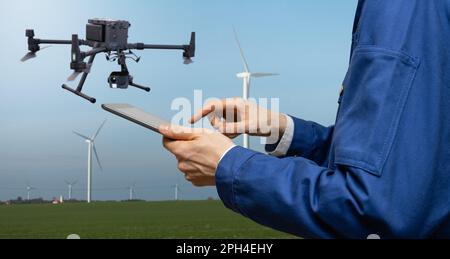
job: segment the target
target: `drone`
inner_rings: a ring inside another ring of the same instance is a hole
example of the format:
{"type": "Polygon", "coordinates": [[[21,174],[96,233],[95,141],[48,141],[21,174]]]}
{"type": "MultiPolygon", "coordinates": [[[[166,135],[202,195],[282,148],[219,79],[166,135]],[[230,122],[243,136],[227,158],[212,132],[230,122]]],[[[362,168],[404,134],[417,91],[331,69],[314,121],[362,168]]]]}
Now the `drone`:
{"type": "Polygon", "coordinates": [[[121,66],[121,70],[116,72],[112,72],[108,78],[108,83],[111,89],[126,89],[130,86],[149,92],[150,88],[135,83],[127,67],[126,60],[130,59],[137,63],[141,60],[132,50],[156,49],[161,50],[183,50],[183,58],[186,65],[193,63],[192,59],[195,55],[196,43],[195,32],[191,32],[191,37],[189,45],[158,45],[139,43],[128,43],[128,30],[131,25],[128,21],[107,19],[89,19],[86,28],[86,40],[79,39],[78,34],[73,34],[71,40],[53,40],[39,39],[35,38],[34,30],[30,29],[26,29],[26,36],[28,39],[28,53],[20,60],[23,62],[36,57],[36,53],[46,47],[41,48],[40,44],[71,45],[71,58],[70,69],[74,71],[67,80],[74,81],[82,74],[81,78],[76,89],[74,89],[65,84],[62,85],[62,88],[74,94],[87,100],[92,103],[96,103],[96,99],[85,94],[82,90],[95,58],[99,53],[105,53],[107,61],[116,62],[121,66]],[[81,51],[79,46],[89,46],[91,49],[87,51],[81,51]],[[84,61],[88,58],[87,62],[84,61]]]}

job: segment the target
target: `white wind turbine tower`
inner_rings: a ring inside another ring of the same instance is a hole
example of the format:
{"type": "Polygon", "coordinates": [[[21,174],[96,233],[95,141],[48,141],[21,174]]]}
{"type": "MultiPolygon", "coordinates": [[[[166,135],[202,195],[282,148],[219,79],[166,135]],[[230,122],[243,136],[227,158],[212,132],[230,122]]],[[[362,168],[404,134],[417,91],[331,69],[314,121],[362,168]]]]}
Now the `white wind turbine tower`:
{"type": "Polygon", "coordinates": [[[88,156],[87,169],[88,167],[87,174],[87,202],[91,204],[92,192],[92,163],[93,159],[92,158],[94,153],[97,162],[101,171],[103,171],[102,165],[101,165],[95,145],[95,140],[98,135],[105,124],[107,120],[105,120],[100,126],[97,130],[95,134],[90,138],[83,135],[74,131],[72,132],[75,134],[84,139],[88,144],[88,156]]]}
{"type": "Polygon", "coordinates": [[[128,186],[129,194],[129,201],[133,201],[134,199],[136,184],[137,183],[133,183],[133,185],[129,187],[128,186]]]}
{"type": "Polygon", "coordinates": [[[72,200],[72,190],[73,186],[77,184],[77,181],[70,182],[66,180],[65,183],[67,184],[68,188],[68,199],[69,201],[72,200]]]}
{"type": "MultiPolygon", "coordinates": [[[[241,57],[243,62],[245,71],[237,74],[237,77],[243,79],[243,99],[247,101],[250,97],[250,92],[251,78],[261,78],[266,77],[277,76],[280,74],[272,73],[254,73],[250,71],[247,60],[246,60],[243,49],[242,48],[236,31],[234,27],[234,33],[235,39],[239,48],[241,57]]],[[[246,148],[250,148],[249,137],[246,133],[243,137],[243,147],[246,148]]]]}
{"type": "Polygon", "coordinates": [[[27,194],[27,201],[31,200],[30,199],[30,195],[32,190],[36,190],[36,188],[31,186],[31,185],[27,183],[27,188],[26,186],[27,194]]]}
{"type": "Polygon", "coordinates": [[[178,195],[180,191],[179,185],[178,183],[170,187],[174,188],[174,200],[176,201],[180,200],[178,199],[178,195]]]}

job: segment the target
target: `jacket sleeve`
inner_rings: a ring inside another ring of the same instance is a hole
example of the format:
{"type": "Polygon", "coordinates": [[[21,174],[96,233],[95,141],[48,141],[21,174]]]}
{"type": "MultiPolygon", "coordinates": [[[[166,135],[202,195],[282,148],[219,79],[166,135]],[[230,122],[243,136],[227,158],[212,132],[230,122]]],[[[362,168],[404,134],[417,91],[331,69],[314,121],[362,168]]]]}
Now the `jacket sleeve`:
{"type": "Polygon", "coordinates": [[[361,174],[359,169],[348,167],[344,167],[333,170],[319,166],[314,162],[300,157],[296,158],[292,157],[281,159],[259,153],[239,147],[235,147],[227,153],[218,166],[216,177],[216,182],[219,195],[226,207],[251,219],[263,225],[282,231],[306,238],[338,238],[342,237],[363,238],[375,233],[373,227],[378,225],[364,218],[365,214],[375,213],[370,207],[366,181],[375,176],[366,173],[361,174]]]}
{"type": "MultiPolygon", "coordinates": [[[[332,137],[334,130],[334,126],[330,127],[325,127],[314,122],[307,121],[290,116],[293,120],[294,124],[294,131],[292,141],[285,157],[296,156],[300,156],[313,161],[320,165],[324,165],[327,161],[332,137]]],[[[275,150],[280,143],[277,143],[273,145],[266,145],[266,151],[270,153],[275,150]]]]}

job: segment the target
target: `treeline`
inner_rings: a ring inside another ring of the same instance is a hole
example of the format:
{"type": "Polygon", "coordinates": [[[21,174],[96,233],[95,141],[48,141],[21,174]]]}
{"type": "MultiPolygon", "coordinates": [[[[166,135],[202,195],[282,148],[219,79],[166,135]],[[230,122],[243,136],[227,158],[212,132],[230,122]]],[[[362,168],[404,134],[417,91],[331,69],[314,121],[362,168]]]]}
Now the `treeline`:
{"type": "MultiPolygon", "coordinates": [[[[16,199],[10,200],[4,202],[0,201],[0,204],[12,205],[23,204],[50,204],[57,199],[50,200],[46,200],[42,198],[35,198],[28,200],[21,197],[17,197],[16,199]]],[[[64,203],[74,203],[81,202],[83,201],[75,200],[65,200],[64,203]]]]}

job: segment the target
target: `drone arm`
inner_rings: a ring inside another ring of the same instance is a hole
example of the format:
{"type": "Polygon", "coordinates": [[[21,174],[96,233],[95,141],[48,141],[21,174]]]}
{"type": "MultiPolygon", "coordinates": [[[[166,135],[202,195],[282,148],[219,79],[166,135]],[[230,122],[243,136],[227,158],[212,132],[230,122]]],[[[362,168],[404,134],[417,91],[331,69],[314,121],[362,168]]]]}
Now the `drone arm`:
{"type": "MultiPolygon", "coordinates": [[[[34,30],[30,29],[27,29],[25,35],[28,39],[28,47],[29,51],[34,52],[34,53],[40,50],[40,44],[45,44],[64,45],[68,45],[72,44],[72,41],[68,40],[61,40],[41,39],[35,38],[35,34],[34,30]]],[[[79,40],[79,45],[82,45],[93,46],[93,43],[88,41],[83,40],[79,40]]]]}
{"type": "Polygon", "coordinates": [[[35,39],[38,45],[39,44],[51,44],[58,45],[58,44],[62,45],[66,44],[64,45],[70,45],[71,43],[71,41],[69,40],[55,40],[39,39],[35,39]]]}
{"type": "Polygon", "coordinates": [[[170,50],[184,50],[189,46],[185,45],[167,45],[149,44],[140,43],[136,43],[134,44],[128,44],[128,49],[142,50],[149,49],[170,50]]]}
{"type": "Polygon", "coordinates": [[[138,43],[132,44],[128,44],[128,49],[144,50],[147,49],[157,49],[162,50],[160,49],[169,50],[184,50],[184,55],[183,53],[184,58],[190,59],[191,58],[195,56],[196,44],[196,36],[195,32],[192,32],[190,41],[189,45],[166,45],[150,44],[138,43]]]}
{"type": "MultiPolygon", "coordinates": [[[[84,57],[89,57],[94,56],[102,52],[108,51],[107,50],[107,48],[103,47],[99,47],[101,48],[95,48],[89,51],[85,52],[82,53],[84,57]]],[[[93,60],[92,61],[93,63],[93,60]]]]}
{"type": "MultiPolygon", "coordinates": [[[[36,45],[37,44],[45,44],[62,45],[71,45],[72,43],[72,41],[70,40],[60,40],[42,39],[33,39],[36,45]]],[[[79,40],[79,44],[80,46],[82,45],[87,46],[91,46],[92,44],[84,40],[79,40]]]]}
{"type": "Polygon", "coordinates": [[[148,44],[144,44],[143,47],[143,49],[157,49],[174,50],[184,50],[186,47],[186,45],[162,45],[148,44]]]}

